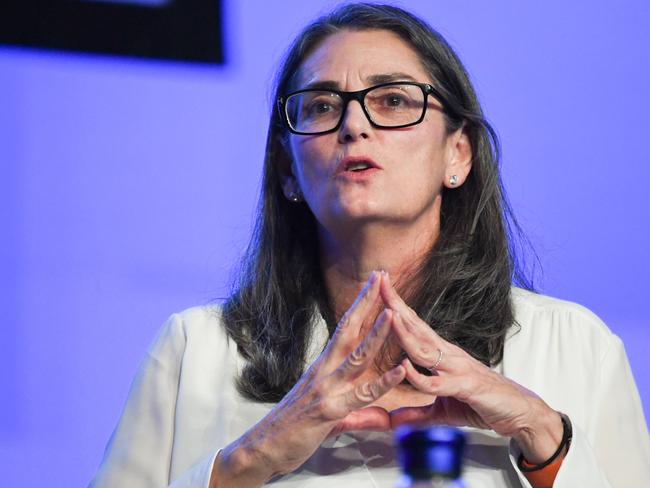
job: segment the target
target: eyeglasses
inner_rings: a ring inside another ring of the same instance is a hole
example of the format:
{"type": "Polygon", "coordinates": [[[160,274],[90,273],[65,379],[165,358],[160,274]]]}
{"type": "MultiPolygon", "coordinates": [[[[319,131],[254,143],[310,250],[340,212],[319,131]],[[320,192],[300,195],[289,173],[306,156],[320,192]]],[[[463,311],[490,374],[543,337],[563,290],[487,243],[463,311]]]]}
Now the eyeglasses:
{"type": "Polygon", "coordinates": [[[357,91],[351,92],[321,89],[310,89],[300,90],[278,99],[278,106],[281,116],[291,133],[302,135],[312,135],[329,133],[338,130],[345,115],[349,102],[353,100],[358,101],[371,124],[376,128],[393,129],[408,127],[421,123],[426,113],[429,95],[433,95],[442,105],[445,111],[446,104],[439,92],[429,84],[410,82],[393,82],[381,84],[357,91]]]}

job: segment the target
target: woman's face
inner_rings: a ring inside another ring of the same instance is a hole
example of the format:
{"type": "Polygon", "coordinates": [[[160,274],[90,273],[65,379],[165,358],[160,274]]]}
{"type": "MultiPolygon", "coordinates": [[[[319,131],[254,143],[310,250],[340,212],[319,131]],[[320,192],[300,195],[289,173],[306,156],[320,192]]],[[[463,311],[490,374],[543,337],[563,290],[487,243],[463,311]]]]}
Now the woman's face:
{"type": "MultiPolygon", "coordinates": [[[[471,151],[467,138],[461,130],[447,135],[440,103],[430,96],[426,116],[422,123],[403,129],[380,129],[372,126],[356,101],[350,102],[340,128],[334,133],[309,136],[291,134],[289,142],[293,163],[290,175],[285,175],[283,187],[286,195],[298,187],[320,224],[330,231],[344,231],[364,223],[423,224],[437,226],[439,221],[441,191],[453,173],[459,178],[456,187],[463,182],[469,170],[471,151]],[[349,170],[351,162],[372,162],[372,167],[363,171],[349,170]]],[[[304,62],[298,73],[296,90],[326,81],[338,90],[356,91],[378,84],[378,80],[433,83],[412,47],[391,32],[383,30],[343,31],[327,37],[304,62]]]]}

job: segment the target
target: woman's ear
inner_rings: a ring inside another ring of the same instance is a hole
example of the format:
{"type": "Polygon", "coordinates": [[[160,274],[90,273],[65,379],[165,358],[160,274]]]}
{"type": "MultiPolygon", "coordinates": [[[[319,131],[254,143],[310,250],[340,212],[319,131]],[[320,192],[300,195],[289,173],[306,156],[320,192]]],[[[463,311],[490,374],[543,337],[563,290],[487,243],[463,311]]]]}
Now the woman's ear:
{"type": "Polygon", "coordinates": [[[473,149],[464,123],[463,126],[453,133],[448,136],[447,147],[448,154],[445,175],[444,185],[449,188],[455,188],[461,186],[465,181],[472,167],[473,149]]]}
{"type": "Polygon", "coordinates": [[[295,177],[291,176],[281,177],[281,182],[283,193],[288,200],[294,203],[298,203],[304,201],[303,195],[300,189],[297,181],[295,177]]]}
{"type": "Polygon", "coordinates": [[[303,200],[303,196],[293,170],[293,161],[288,144],[280,135],[276,144],[276,146],[278,153],[276,160],[280,181],[284,196],[289,200],[295,203],[299,202],[303,200]]]}

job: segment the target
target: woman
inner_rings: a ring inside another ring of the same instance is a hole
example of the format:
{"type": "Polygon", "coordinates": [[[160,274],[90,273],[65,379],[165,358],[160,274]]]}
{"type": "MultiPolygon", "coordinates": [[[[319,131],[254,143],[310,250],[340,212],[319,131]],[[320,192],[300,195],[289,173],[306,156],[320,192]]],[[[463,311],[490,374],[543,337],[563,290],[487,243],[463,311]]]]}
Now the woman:
{"type": "Polygon", "coordinates": [[[294,43],[279,74],[276,91],[277,108],[270,119],[260,217],[239,286],[225,306],[197,308],[172,317],[159,334],[136,378],[121,420],[111,440],[94,486],[259,486],[271,480],[279,486],[393,486],[397,475],[391,430],[405,422],[467,426],[470,439],[465,477],[469,486],[642,486],[650,476],[650,446],[640,403],[622,346],[598,319],[581,307],[511,287],[513,282],[528,287],[510,246],[509,231],[517,228],[500,186],[496,138],[485,120],[462,65],[443,39],[419,19],[395,7],[359,4],[342,7],[307,27],[294,43]]]}

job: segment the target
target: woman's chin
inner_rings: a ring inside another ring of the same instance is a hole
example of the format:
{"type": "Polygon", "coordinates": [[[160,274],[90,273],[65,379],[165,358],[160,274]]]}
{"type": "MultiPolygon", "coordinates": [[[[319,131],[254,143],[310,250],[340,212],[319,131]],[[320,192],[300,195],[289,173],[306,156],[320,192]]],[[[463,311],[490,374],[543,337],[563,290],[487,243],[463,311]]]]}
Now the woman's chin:
{"type": "Polygon", "coordinates": [[[333,214],[336,219],[342,222],[354,222],[360,224],[366,222],[370,223],[379,221],[388,217],[385,212],[366,201],[354,202],[353,203],[339,206],[334,210],[333,214]]]}

